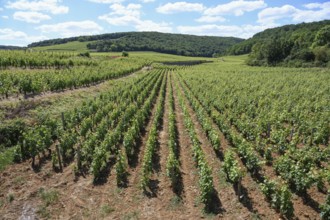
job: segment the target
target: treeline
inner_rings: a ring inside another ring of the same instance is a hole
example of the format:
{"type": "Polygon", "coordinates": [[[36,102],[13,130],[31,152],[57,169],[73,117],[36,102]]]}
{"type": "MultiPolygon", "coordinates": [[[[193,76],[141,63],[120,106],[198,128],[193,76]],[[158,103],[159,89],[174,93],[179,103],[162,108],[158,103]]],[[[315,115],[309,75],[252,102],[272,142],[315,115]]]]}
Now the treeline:
{"type": "Polygon", "coordinates": [[[202,56],[209,57],[217,55],[223,55],[228,48],[233,45],[242,41],[242,39],[231,37],[220,37],[200,36],[177,34],[173,34],[153,32],[128,32],[124,33],[118,33],[88,36],[74,37],[70,38],[49,40],[39,42],[28,45],[29,47],[46,46],[65,43],[73,41],[92,41],[86,45],[89,50],[95,50],[99,52],[120,52],[124,50],[127,51],[152,51],[164,53],[188,56],[202,56]]]}
{"type": "Polygon", "coordinates": [[[90,41],[94,41],[108,39],[116,39],[125,36],[126,33],[113,33],[109,34],[94,35],[88,36],[81,36],[66,38],[61,38],[46,40],[29,44],[28,47],[33,47],[48,46],[62,44],[75,41],[84,42],[90,41]]]}
{"type": "Polygon", "coordinates": [[[327,66],[330,59],[330,20],[324,20],[324,21],[308,23],[303,23],[296,25],[288,25],[276,28],[266,30],[255,35],[251,38],[235,45],[228,49],[227,53],[233,55],[247,54],[250,53],[247,63],[250,65],[271,66],[279,65],[300,67],[301,66],[327,66]]]}
{"type": "Polygon", "coordinates": [[[13,46],[1,45],[0,46],[0,50],[22,50],[27,48],[25,47],[13,46]]]}

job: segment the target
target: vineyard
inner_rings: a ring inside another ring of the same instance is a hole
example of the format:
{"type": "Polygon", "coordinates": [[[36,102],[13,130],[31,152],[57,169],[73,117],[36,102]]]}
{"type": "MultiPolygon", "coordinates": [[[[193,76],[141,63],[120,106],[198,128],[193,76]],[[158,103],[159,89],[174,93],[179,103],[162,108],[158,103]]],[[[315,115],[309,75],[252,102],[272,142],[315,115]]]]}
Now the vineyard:
{"type": "MultiPolygon", "coordinates": [[[[242,58],[229,57],[224,60],[210,59],[212,62],[195,65],[167,65],[156,63],[157,59],[152,56],[109,59],[105,56],[82,57],[70,54],[39,52],[23,61],[25,56],[3,52],[1,60],[0,81],[1,104],[23,94],[43,93],[75,89],[110,81],[104,89],[95,90],[78,104],[65,105],[60,112],[45,116],[24,127],[16,143],[6,144],[4,152],[11,150],[14,163],[0,173],[0,215],[5,219],[29,218],[54,219],[197,219],[201,218],[228,219],[330,219],[330,167],[328,161],[330,157],[329,145],[330,123],[330,73],[328,69],[309,68],[297,69],[275,67],[271,68],[249,67],[243,64],[242,58]],[[45,58],[45,62],[32,63],[41,56],[45,58]],[[147,71],[137,71],[147,66],[147,71]]],[[[175,58],[162,57],[163,61],[173,62],[175,58]]]]}

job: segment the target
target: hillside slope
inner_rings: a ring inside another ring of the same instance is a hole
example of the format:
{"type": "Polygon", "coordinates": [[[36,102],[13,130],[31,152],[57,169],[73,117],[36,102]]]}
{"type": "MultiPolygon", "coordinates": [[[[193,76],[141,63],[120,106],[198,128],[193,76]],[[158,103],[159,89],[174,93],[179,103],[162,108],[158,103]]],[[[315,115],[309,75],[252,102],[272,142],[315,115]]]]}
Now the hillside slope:
{"type": "Polygon", "coordinates": [[[324,20],[324,21],[308,23],[303,23],[295,25],[287,25],[280,27],[265,30],[265,31],[256,34],[251,38],[237,44],[228,49],[227,53],[231,55],[249,54],[248,64],[253,65],[276,65],[299,66],[325,66],[330,59],[330,52],[329,48],[330,38],[330,20],[324,20]]]}
{"type": "Polygon", "coordinates": [[[110,51],[117,52],[125,50],[128,51],[152,51],[179,55],[192,56],[201,56],[210,57],[216,54],[224,54],[227,49],[233,45],[242,41],[243,39],[231,37],[222,37],[200,36],[178,34],[174,34],[154,32],[127,32],[123,33],[117,33],[87,36],[74,37],[70,38],[48,40],[30,44],[28,47],[35,47],[57,45],[76,41],[87,42],[87,49],[94,50],[101,52],[106,52],[110,51]]]}

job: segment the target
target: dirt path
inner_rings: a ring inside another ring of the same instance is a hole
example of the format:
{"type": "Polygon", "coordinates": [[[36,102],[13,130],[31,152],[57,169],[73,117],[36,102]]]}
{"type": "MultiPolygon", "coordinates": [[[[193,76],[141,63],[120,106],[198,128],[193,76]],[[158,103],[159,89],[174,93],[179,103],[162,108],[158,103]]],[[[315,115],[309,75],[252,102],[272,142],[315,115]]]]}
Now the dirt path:
{"type": "MultiPolygon", "coordinates": [[[[226,219],[247,219],[252,218],[251,211],[253,215],[253,210],[250,210],[239,202],[237,196],[234,191],[232,185],[226,182],[225,175],[221,169],[222,165],[220,159],[222,159],[220,155],[221,153],[217,155],[212,146],[199,122],[196,114],[192,108],[192,106],[188,104],[187,108],[194,125],[196,132],[201,143],[202,149],[207,159],[209,165],[212,169],[212,173],[214,184],[215,189],[219,200],[220,200],[218,205],[222,207],[216,207],[218,214],[222,217],[226,219]]],[[[181,86],[179,86],[183,96],[184,94],[181,86]]],[[[189,103],[186,98],[187,103],[189,103]]]]}
{"type": "Polygon", "coordinates": [[[158,133],[158,140],[159,145],[155,155],[156,158],[154,164],[155,170],[156,172],[153,178],[154,180],[158,180],[158,192],[157,192],[159,200],[163,202],[164,209],[169,203],[174,195],[171,189],[171,184],[166,174],[166,165],[167,157],[169,153],[168,147],[169,133],[169,89],[170,83],[168,73],[167,74],[167,82],[165,87],[166,91],[164,103],[164,108],[162,124],[160,131],[158,133]]]}
{"type": "Polygon", "coordinates": [[[179,100],[178,100],[176,87],[174,86],[173,77],[172,78],[172,82],[175,108],[176,118],[176,126],[178,131],[179,155],[180,162],[181,166],[182,182],[183,188],[183,196],[182,194],[184,204],[187,214],[186,219],[200,218],[201,214],[202,206],[198,201],[199,196],[198,181],[198,172],[195,166],[193,159],[190,139],[188,134],[184,125],[184,118],[183,112],[179,104],[179,100]]]}

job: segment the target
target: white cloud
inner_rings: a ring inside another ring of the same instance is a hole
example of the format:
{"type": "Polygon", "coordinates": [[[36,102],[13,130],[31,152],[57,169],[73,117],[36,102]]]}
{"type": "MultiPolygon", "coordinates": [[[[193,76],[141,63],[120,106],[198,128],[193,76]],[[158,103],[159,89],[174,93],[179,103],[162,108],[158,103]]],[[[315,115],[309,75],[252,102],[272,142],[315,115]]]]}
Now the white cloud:
{"type": "Polygon", "coordinates": [[[211,16],[205,15],[195,20],[198,22],[203,23],[207,23],[222,22],[226,21],[227,20],[223,17],[219,16],[211,16]]]}
{"type": "Polygon", "coordinates": [[[233,14],[236,16],[240,16],[244,14],[245,12],[249,12],[266,7],[268,5],[263,1],[265,0],[248,1],[242,0],[237,0],[225,4],[221,4],[216,6],[217,7],[212,7],[205,10],[204,13],[206,15],[215,15],[213,16],[222,15],[229,15],[233,14]]]}
{"type": "Polygon", "coordinates": [[[304,6],[308,9],[316,9],[314,10],[298,10],[296,14],[293,15],[293,19],[294,21],[303,22],[303,21],[306,22],[318,21],[330,18],[330,2],[327,2],[323,3],[312,3],[305,5],[304,6]]]}
{"type": "Polygon", "coordinates": [[[294,6],[288,5],[283,5],[285,6],[279,7],[267,8],[258,13],[258,22],[263,24],[274,23],[275,23],[276,20],[284,18],[292,17],[297,11],[297,10],[294,6]]]}
{"type": "Polygon", "coordinates": [[[88,0],[91,2],[98,3],[109,4],[120,3],[126,1],[124,0],[88,0]]]}
{"type": "Polygon", "coordinates": [[[157,12],[164,14],[169,14],[181,12],[201,12],[206,9],[205,8],[203,4],[199,3],[178,2],[177,2],[173,3],[168,3],[157,8],[156,9],[157,12]]]}
{"type": "Polygon", "coordinates": [[[37,12],[26,12],[18,11],[13,14],[13,17],[15,20],[24,21],[28,23],[39,23],[44,20],[48,20],[52,18],[51,17],[47,15],[37,12]]]}
{"type": "Polygon", "coordinates": [[[140,2],[147,3],[155,2],[155,0],[140,0],[140,2]]]}
{"type": "Polygon", "coordinates": [[[4,19],[9,19],[9,17],[4,15],[4,16],[1,17],[4,19]]]}
{"type": "Polygon", "coordinates": [[[222,25],[208,24],[210,25],[188,26],[178,26],[177,28],[178,32],[185,34],[190,34],[206,36],[226,36],[228,37],[233,36],[231,37],[247,38],[251,37],[255,34],[268,28],[274,27],[272,26],[268,26],[260,25],[262,26],[244,25],[239,26],[237,25],[222,25]]]}
{"type": "Polygon", "coordinates": [[[112,11],[111,13],[100,16],[99,17],[100,20],[103,20],[107,22],[112,25],[119,26],[126,26],[131,24],[135,24],[139,22],[141,13],[140,8],[141,10],[141,5],[139,4],[129,4],[125,6],[121,4],[114,4],[109,7],[112,11]]]}
{"type": "Polygon", "coordinates": [[[114,4],[110,6],[110,9],[112,9],[111,15],[128,15],[130,16],[139,17],[141,13],[140,10],[142,6],[139,4],[128,4],[126,7],[121,4],[114,4]]]}
{"type": "Polygon", "coordinates": [[[127,26],[133,24],[138,23],[139,19],[139,18],[133,16],[127,15],[121,16],[117,16],[103,15],[98,17],[100,18],[98,19],[105,21],[111,25],[118,26],[127,26]]]}
{"type": "Polygon", "coordinates": [[[150,20],[140,20],[135,26],[135,27],[137,31],[153,31],[162,32],[166,32],[168,33],[173,31],[173,30],[169,23],[164,22],[158,23],[154,22],[150,20]]]}
{"type": "Polygon", "coordinates": [[[330,2],[325,2],[327,3],[312,3],[304,5],[304,7],[308,9],[306,10],[302,10],[295,7],[291,5],[285,5],[281,7],[277,7],[267,8],[258,13],[258,22],[262,24],[266,24],[273,23],[275,24],[276,21],[282,19],[292,19],[292,21],[297,22],[307,22],[318,21],[330,18],[330,2]]]}
{"type": "Polygon", "coordinates": [[[64,14],[68,13],[70,7],[64,6],[58,4],[62,2],[61,0],[40,0],[34,1],[22,0],[18,0],[13,2],[9,1],[7,5],[6,4],[6,8],[22,10],[37,11],[42,11],[49,12],[53,14],[64,14]]]}
{"type": "Polygon", "coordinates": [[[0,40],[11,41],[17,41],[21,43],[22,44],[17,45],[16,43],[16,46],[24,46],[28,44],[29,43],[44,40],[48,38],[44,36],[30,36],[25,33],[21,31],[15,31],[11,29],[7,28],[4,29],[0,29],[0,40]]]}
{"type": "Polygon", "coordinates": [[[322,5],[324,4],[318,3],[308,3],[310,4],[305,4],[304,7],[308,9],[311,9],[322,8],[322,5]]]}
{"type": "Polygon", "coordinates": [[[83,21],[74,22],[76,21],[65,22],[51,25],[41,25],[35,29],[39,30],[44,33],[56,33],[62,37],[69,37],[83,35],[88,35],[99,34],[103,29],[103,28],[93,21],[87,20],[83,21]]]}
{"type": "Polygon", "coordinates": [[[330,8],[326,9],[317,11],[313,11],[307,10],[309,11],[302,10],[298,10],[298,12],[293,15],[293,21],[300,22],[309,22],[318,21],[330,18],[330,8]]]}
{"type": "Polygon", "coordinates": [[[105,21],[111,25],[118,26],[132,26],[138,31],[152,31],[167,32],[171,32],[172,28],[169,23],[161,22],[162,23],[157,23],[153,21],[149,20],[145,20],[141,19],[141,10],[142,6],[139,4],[129,4],[125,6],[121,4],[114,4],[110,6],[111,12],[107,14],[97,17],[101,20],[105,21]]]}
{"type": "Polygon", "coordinates": [[[19,39],[26,38],[27,36],[27,34],[23,32],[19,31],[15,31],[11,29],[7,28],[3,29],[0,29],[0,40],[6,40],[19,39]]]}

